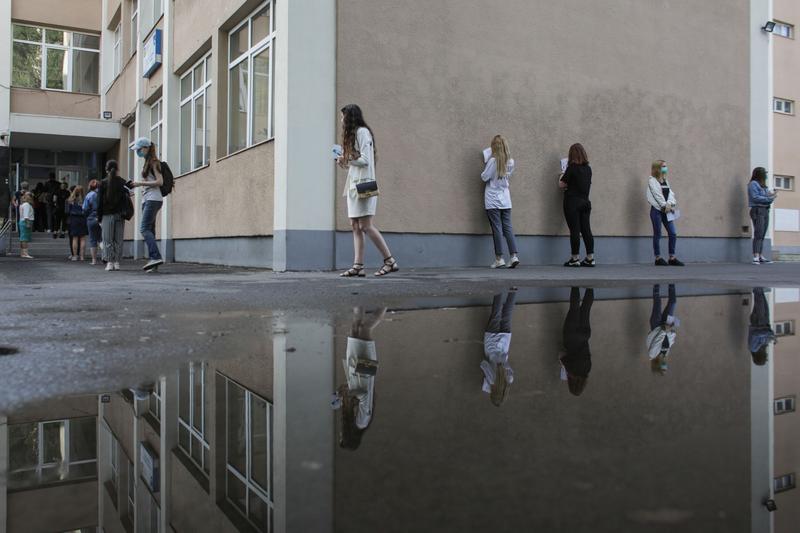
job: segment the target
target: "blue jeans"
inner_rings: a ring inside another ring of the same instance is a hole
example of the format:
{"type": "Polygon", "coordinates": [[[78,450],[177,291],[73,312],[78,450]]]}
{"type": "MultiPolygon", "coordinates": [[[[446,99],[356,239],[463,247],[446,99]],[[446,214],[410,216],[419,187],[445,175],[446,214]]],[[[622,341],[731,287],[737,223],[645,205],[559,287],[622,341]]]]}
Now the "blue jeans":
{"type": "Polygon", "coordinates": [[[157,215],[162,206],[162,201],[144,201],[140,230],[146,244],[148,251],[148,256],[150,260],[157,260],[162,258],[158,247],[155,235],[155,223],[157,215]]]}
{"type": "Polygon", "coordinates": [[[653,243],[654,253],[657,258],[661,255],[660,242],[662,234],[661,226],[663,225],[667,230],[669,251],[670,256],[674,256],[676,251],[677,233],[674,221],[668,221],[667,215],[651,206],[650,215],[653,228],[653,243]]]}
{"type": "Polygon", "coordinates": [[[651,331],[662,325],[666,324],[669,316],[674,316],[677,302],[676,289],[674,284],[668,284],[668,302],[662,313],[660,290],[660,285],[654,285],[653,290],[653,296],[652,309],[650,319],[650,325],[651,331]]]}
{"type": "Polygon", "coordinates": [[[489,219],[492,231],[495,252],[496,256],[502,256],[502,237],[505,236],[510,255],[515,255],[518,251],[516,245],[514,233],[511,221],[511,209],[487,209],[486,211],[489,219]]]}

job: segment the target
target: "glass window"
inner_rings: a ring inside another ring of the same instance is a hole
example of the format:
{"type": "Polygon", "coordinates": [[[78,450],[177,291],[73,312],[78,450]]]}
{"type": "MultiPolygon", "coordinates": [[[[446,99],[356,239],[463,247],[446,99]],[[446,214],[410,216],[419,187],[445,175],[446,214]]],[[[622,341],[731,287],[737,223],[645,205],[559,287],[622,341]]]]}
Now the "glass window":
{"type": "Polygon", "coordinates": [[[181,139],[180,150],[180,164],[181,174],[186,173],[192,170],[191,149],[190,143],[185,141],[191,139],[192,131],[191,121],[192,119],[192,107],[191,103],[186,103],[181,106],[180,126],[180,135],[181,139]]]}
{"type": "MultiPolygon", "coordinates": [[[[151,105],[150,112],[150,136],[151,140],[156,146],[158,150],[161,150],[162,130],[162,121],[163,113],[162,109],[163,105],[161,98],[151,105]]],[[[157,415],[156,418],[160,418],[157,415]]]]}
{"type": "Polygon", "coordinates": [[[40,28],[28,26],[13,24],[13,36],[14,40],[21,40],[40,43],[42,40],[43,34],[43,30],[40,28]]]}
{"type": "Polygon", "coordinates": [[[114,61],[114,76],[116,77],[121,71],[121,24],[118,24],[114,32],[114,43],[113,47],[114,61]]]}
{"type": "Polygon", "coordinates": [[[46,29],[45,34],[45,42],[48,44],[54,44],[64,46],[69,46],[70,33],[59,30],[46,29]]]}
{"type": "Polygon", "coordinates": [[[65,90],[69,86],[67,60],[67,50],[50,48],[46,50],[47,56],[46,88],[53,89],[65,90]]]}
{"type": "Polygon", "coordinates": [[[209,451],[210,447],[205,436],[205,422],[208,412],[206,397],[206,365],[202,363],[189,363],[186,367],[180,368],[178,381],[179,407],[179,418],[178,422],[179,438],[179,446],[188,457],[207,475],[210,471],[209,451]]]}
{"type": "Polygon", "coordinates": [[[127,176],[123,176],[126,180],[130,180],[134,178],[136,172],[135,163],[135,154],[132,150],[136,139],[135,134],[135,124],[131,124],[128,128],[128,141],[127,162],[127,176]]]}
{"type": "Polygon", "coordinates": [[[12,85],[19,87],[34,88],[41,88],[42,82],[42,47],[38,45],[14,42],[13,51],[12,85]]]}
{"type": "Polygon", "coordinates": [[[208,72],[210,68],[210,54],[199,61],[181,78],[180,127],[180,163],[181,173],[189,172],[208,164],[210,159],[210,142],[211,138],[209,129],[211,81],[208,72]]]}
{"type": "Polygon", "coordinates": [[[133,0],[132,4],[131,25],[130,23],[131,32],[130,55],[135,54],[137,50],[138,36],[138,0],[133,0]]]}
{"type": "Polygon", "coordinates": [[[97,457],[96,424],[94,417],[87,417],[85,418],[70,420],[69,435],[69,451],[70,461],[83,461],[92,460],[97,457]]]}
{"type": "Polygon", "coordinates": [[[75,50],[73,52],[72,77],[72,92],[95,93],[99,84],[99,53],[75,50]]]}
{"type": "Polygon", "coordinates": [[[35,468],[38,461],[39,438],[38,429],[38,424],[34,423],[26,423],[22,424],[8,425],[9,459],[9,470],[12,471],[35,468]]]}
{"type": "Polygon", "coordinates": [[[274,21],[271,16],[273,6],[271,0],[262,4],[246,19],[229,33],[228,120],[228,154],[263,141],[272,138],[273,85],[272,81],[274,69],[273,52],[275,40],[274,21]]]}
{"type": "Polygon", "coordinates": [[[99,51],[100,45],[100,36],[96,35],[77,33],[73,33],[73,47],[77,48],[81,48],[95,50],[99,51]]]}
{"type": "Polygon", "coordinates": [[[163,0],[153,0],[153,21],[154,23],[160,19],[163,14],[163,0]]]}

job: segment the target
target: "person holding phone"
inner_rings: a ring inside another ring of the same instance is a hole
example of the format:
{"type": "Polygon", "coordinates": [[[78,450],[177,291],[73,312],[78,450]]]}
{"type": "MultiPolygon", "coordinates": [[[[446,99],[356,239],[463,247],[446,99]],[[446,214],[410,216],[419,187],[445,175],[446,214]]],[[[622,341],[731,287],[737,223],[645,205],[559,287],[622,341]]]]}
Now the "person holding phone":
{"type": "Polygon", "coordinates": [[[646,195],[647,200],[651,207],[650,212],[650,217],[653,228],[653,244],[656,266],[685,266],[676,256],[677,233],[675,223],[677,212],[676,208],[677,204],[676,197],[667,179],[668,171],[667,163],[663,160],[655,160],[651,166],[651,174],[648,180],[646,195]],[[669,261],[664,260],[661,254],[661,247],[662,225],[668,230],[669,261]]]}
{"type": "Polygon", "coordinates": [[[595,267],[594,250],[594,240],[590,224],[591,204],[589,199],[592,177],[592,172],[585,149],[580,143],[576,143],[569,148],[567,169],[560,177],[559,186],[564,192],[564,214],[570,233],[571,257],[563,266],[570,267],[595,267]],[[579,257],[581,236],[582,235],[587,255],[582,262],[579,257]]]}
{"type": "Polygon", "coordinates": [[[763,257],[763,245],[766,234],[768,228],[770,207],[777,197],[777,192],[770,192],[766,185],[767,175],[767,171],[762,167],[756,167],[753,171],[748,187],[748,202],[750,209],[750,217],[753,223],[753,256],[752,263],[758,265],[773,262],[763,257]]]}

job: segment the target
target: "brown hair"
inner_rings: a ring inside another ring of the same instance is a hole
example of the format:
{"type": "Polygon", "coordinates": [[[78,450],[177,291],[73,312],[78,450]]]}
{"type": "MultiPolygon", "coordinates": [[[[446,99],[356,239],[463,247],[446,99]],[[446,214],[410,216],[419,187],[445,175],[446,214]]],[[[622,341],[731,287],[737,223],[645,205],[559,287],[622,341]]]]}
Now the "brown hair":
{"type": "Polygon", "coordinates": [[[70,203],[82,202],[84,198],[84,190],[82,186],[78,185],[74,189],[68,199],[70,203]]]}
{"type": "Polygon", "coordinates": [[[151,169],[155,169],[161,172],[161,168],[160,161],[157,154],[157,148],[155,144],[151,142],[151,144],[148,148],[148,152],[142,170],[141,176],[145,179],[150,175],[151,169]]]}
{"type": "Polygon", "coordinates": [[[489,394],[491,403],[499,408],[504,403],[508,396],[509,390],[509,384],[506,373],[506,369],[501,363],[495,366],[495,383],[491,385],[489,394]]]}
{"type": "Polygon", "coordinates": [[[345,162],[358,159],[361,155],[355,147],[357,133],[358,129],[363,127],[367,129],[372,137],[373,154],[375,164],[377,161],[377,150],[374,135],[371,129],[364,119],[362,110],[357,104],[350,104],[345,106],[340,110],[343,116],[342,134],[343,154],[345,162]]]}
{"type": "Polygon", "coordinates": [[[651,177],[657,178],[657,179],[661,177],[661,167],[667,162],[661,159],[652,161],[651,170],[651,177]]]}
{"type": "Polygon", "coordinates": [[[511,160],[510,151],[507,141],[502,135],[496,135],[491,142],[492,157],[494,157],[496,162],[496,173],[498,178],[505,177],[508,173],[508,164],[511,160]]]}
{"type": "Polygon", "coordinates": [[[766,183],[767,175],[766,169],[763,167],[755,167],[752,173],[751,181],[757,181],[762,187],[766,187],[766,183]]]}
{"type": "Polygon", "coordinates": [[[588,156],[583,146],[579,143],[575,143],[570,147],[568,155],[568,160],[569,164],[580,165],[585,165],[589,164],[588,156]]]}
{"type": "Polygon", "coordinates": [[[89,192],[94,191],[98,188],[99,184],[99,182],[97,179],[93,179],[89,181],[88,188],[89,192]]]}

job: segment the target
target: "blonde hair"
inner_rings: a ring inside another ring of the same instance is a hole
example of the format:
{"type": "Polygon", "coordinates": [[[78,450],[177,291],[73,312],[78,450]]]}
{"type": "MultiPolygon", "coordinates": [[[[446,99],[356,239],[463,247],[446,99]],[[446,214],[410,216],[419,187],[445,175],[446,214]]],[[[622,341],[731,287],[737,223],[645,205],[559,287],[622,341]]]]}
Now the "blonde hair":
{"type": "Polygon", "coordinates": [[[662,166],[667,162],[663,160],[653,160],[651,167],[651,176],[658,179],[662,176],[661,170],[662,166]]]}
{"type": "Polygon", "coordinates": [[[501,135],[496,135],[491,142],[491,146],[492,156],[495,158],[497,167],[497,177],[503,177],[507,175],[508,171],[508,164],[511,158],[510,155],[510,151],[506,139],[501,135]]]}
{"type": "Polygon", "coordinates": [[[68,199],[68,202],[73,203],[78,202],[82,202],[85,196],[84,194],[84,190],[82,186],[78,185],[74,189],[68,199]]]}
{"type": "Polygon", "coordinates": [[[25,192],[21,197],[22,202],[32,204],[33,202],[33,194],[30,192],[25,192]]]}

